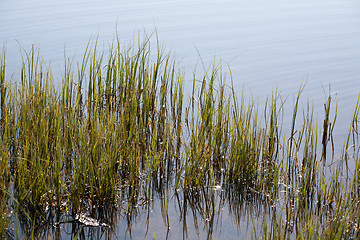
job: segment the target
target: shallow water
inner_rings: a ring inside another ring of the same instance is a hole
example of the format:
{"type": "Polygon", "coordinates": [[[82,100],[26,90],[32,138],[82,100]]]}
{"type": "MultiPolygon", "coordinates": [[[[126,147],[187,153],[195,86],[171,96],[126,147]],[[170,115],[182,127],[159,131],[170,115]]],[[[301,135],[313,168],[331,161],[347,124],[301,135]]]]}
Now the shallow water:
{"type": "Polygon", "coordinates": [[[280,0],[270,1],[258,0],[254,1],[236,0],[202,0],[196,1],[178,0],[174,1],[158,0],[149,2],[141,0],[131,2],[110,0],[102,1],[63,1],[55,3],[43,0],[28,1],[17,0],[0,2],[0,42],[5,43],[7,59],[8,77],[20,68],[20,47],[29,50],[32,44],[39,47],[46,62],[50,62],[55,69],[61,69],[65,51],[68,58],[75,56],[75,62],[81,56],[90,37],[99,36],[100,48],[112,42],[116,31],[121,41],[125,44],[145,30],[149,35],[156,29],[160,40],[166,48],[174,53],[190,79],[194,69],[203,70],[202,62],[207,67],[216,59],[231,66],[236,87],[240,89],[244,86],[253,97],[262,101],[276,88],[292,102],[292,97],[304,80],[308,83],[302,98],[312,101],[316,111],[320,111],[331,86],[331,93],[336,93],[345,121],[340,120],[339,134],[348,129],[341,126],[348,121],[359,92],[357,84],[360,79],[360,16],[360,3],[355,0],[328,0],[312,1],[308,0],[299,2],[280,0]]]}
{"type": "MultiPolygon", "coordinates": [[[[88,217],[89,213],[83,213],[81,221],[78,216],[64,215],[54,222],[38,222],[39,227],[34,232],[35,239],[43,239],[47,238],[56,239],[73,239],[77,236],[80,239],[151,239],[154,237],[156,239],[247,239],[253,235],[253,228],[262,230],[263,221],[267,218],[264,202],[254,196],[249,196],[247,200],[239,194],[231,197],[225,194],[224,190],[219,188],[215,192],[215,202],[211,201],[208,192],[200,195],[195,198],[184,200],[181,192],[175,193],[169,189],[169,197],[157,195],[153,200],[146,204],[140,204],[136,206],[126,215],[122,209],[127,205],[120,203],[118,209],[104,209],[92,214],[95,218],[88,217]],[[165,201],[169,201],[168,213],[166,212],[165,201]]],[[[22,216],[20,222],[20,235],[16,237],[21,239],[32,234],[31,222],[26,222],[26,216],[22,216]]]]}
{"type": "Polygon", "coordinates": [[[63,1],[55,3],[43,0],[27,1],[1,1],[0,30],[0,41],[5,42],[9,72],[19,66],[19,45],[28,50],[32,43],[39,47],[43,56],[55,66],[62,65],[65,49],[67,57],[71,57],[75,54],[81,55],[89,38],[99,33],[100,43],[112,42],[116,30],[120,39],[125,43],[144,30],[150,33],[156,28],[160,39],[168,50],[175,52],[182,66],[190,70],[199,62],[199,54],[207,67],[212,62],[215,56],[230,64],[238,86],[250,86],[254,96],[265,94],[269,95],[270,90],[277,86],[286,93],[294,93],[304,78],[308,79],[308,92],[317,99],[322,97],[321,85],[326,86],[330,83],[334,92],[338,92],[341,99],[352,100],[357,93],[356,84],[360,77],[360,27],[360,4],[355,0],[328,0],[295,2],[282,0],[270,1],[201,0],[196,2],[183,0],[172,1],[160,0],[148,2],[139,0],[130,2],[122,1],[63,1]]]}
{"type": "MultiPolygon", "coordinates": [[[[236,87],[239,91],[244,87],[253,97],[261,102],[276,88],[292,105],[292,97],[297,91],[302,82],[306,79],[307,85],[303,94],[303,100],[313,103],[316,115],[322,116],[324,102],[329,91],[337,96],[339,107],[339,115],[335,135],[341,147],[359,91],[360,73],[360,4],[358,0],[340,0],[298,1],[276,0],[272,1],[258,0],[253,1],[237,0],[207,0],[192,1],[186,0],[124,1],[108,0],[102,1],[96,0],[88,1],[82,0],[54,2],[43,0],[15,0],[0,2],[0,42],[5,44],[8,78],[16,79],[16,73],[20,67],[20,49],[30,50],[32,43],[39,47],[46,62],[51,64],[54,69],[61,69],[64,61],[64,56],[78,60],[90,38],[99,34],[99,47],[106,49],[117,33],[122,43],[127,44],[145,30],[149,35],[156,29],[159,39],[167,49],[175,54],[186,74],[186,79],[191,80],[193,71],[202,71],[203,65],[207,66],[215,60],[231,66],[236,87]]],[[[228,207],[222,219],[222,226],[216,230],[215,239],[224,237],[226,232],[233,238],[244,236],[231,223],[233,219],[227,216],[228,207]]],[[[162,237],[166,232],[157,201],[151,216],[155,220],[146,238],[151,237],[153,233],[162,237]]],[[[169,239],[178,239],[183,237],[183,228],[178,221],[178,213],[175,206],[169,239]]],[[[134,239],[143,237],[145,220],[142,218],[132,225],[134,239]]],[[[119,224],[117,235],[127,239],[131,236],[126,231],[126,222],[119,224]]],[[[197,236],[196,231],[189,222],[189,237],[197,236]]],[[[285,131],[290,123],[286,122],[289,113],[285,117],[285,131]]]]}

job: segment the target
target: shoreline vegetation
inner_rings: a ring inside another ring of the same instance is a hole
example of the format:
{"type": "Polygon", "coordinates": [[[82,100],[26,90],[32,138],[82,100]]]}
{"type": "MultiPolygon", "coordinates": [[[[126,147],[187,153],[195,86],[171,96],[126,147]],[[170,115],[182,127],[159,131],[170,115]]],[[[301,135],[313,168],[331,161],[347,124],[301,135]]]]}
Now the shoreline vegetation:
{"type": "Polygon", "coordinates": [[[187,210],[192,212],[195,226],[202,220],[207,227],[207,238],[212,239],[214,220],[225,203],[229,205],[236,223],[246,210],[251,217],[263,208],[257,219],[261,217],[262,225],[253,222],[249,239],[358,239],[360,235],[359,225],[360,215],[360,194],[359,135],[358,128],[360,104],[358,98],[340,159],[332,163],[332,134],[337,114],[330,114],[331,95],[324,105],[324,119],[316,122],[310,105],[306,110],[298,110],[303,87],[300,88],[292,109],[283,109],[278,93],[272,93],[262,110],[255,102],[246,100],[243,93],[238,94],[232,86],[232,77],[225,79],[221,65],[213,64],[199,81],[194,75],[189,97],[184,94],[184,77],[173,59],[158,46],[155,52],[150,49],[150,38],[124,49],[116,40],[106,52],[97,52],[96,43],[89,42],[82,60],[77,67],[65,60],[61,83],[55,85],[51,70],[42,63],[38,51],[34,48],[24,55],[19,79],[13,79],[16,83],[7,83],[5,73],[6,64],[5,50],[1,53],[0,68],[0,150],[0,233],[3,238],[17,238],[24,236],[35,239],[50,238],[60,239],[63,233],[60,226],[72,224],[71,237],[86,238],[84,230],[94,238],[112,238],[119,221],[128,221],[129,229],[139,214],[138,208],[148,209],[155,198],[160,202],[164,225],[170,232],[169,201],[178,202],[185,237],[187,210]],[[280,119],[283,111],[293,116],[290,132],[282,133],[280,119]]]}

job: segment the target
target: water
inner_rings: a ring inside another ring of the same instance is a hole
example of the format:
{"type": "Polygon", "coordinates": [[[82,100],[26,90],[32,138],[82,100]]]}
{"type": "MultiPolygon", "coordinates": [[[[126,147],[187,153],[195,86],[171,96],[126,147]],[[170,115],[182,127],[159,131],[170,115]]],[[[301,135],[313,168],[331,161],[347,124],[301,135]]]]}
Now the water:
{"type": "MultiPolygon", "coordinates": [[[[339,116],[335,133],[341,145],[348,126],[353,107],[360,90],[358,86],[360,79],[360,6],[359,0],[307,0],[301,1],[279,0],[270,1],[260,0],[200,0],[196,1],[182,0],[127,1],[111,0],[74,1],[18,0],[8,1],[2,0],[0,4],[0,43],[6,46],[7,77],[15,79],[20,66],[20,49],[30,50],[32,43],[39,47],[46,62],[51,64],[55,71],[63,65],[65,52],[67,57],[77,59],[81,56],[90,37],[98,35],[100,48],[112,42],[116,32],[122,43],[126,44],[145,30],[149,35],[156,29],[160,40],[168,50],[175,54],[190,81],[193,71],[202,71],[203,65],[207,66],[215,60],[231,66],[236,88],[240,91],[244,86],[248,94],[261,102],[277,88],[291,105],[293,97],[304,79],[307,83],[303,96],[304,101],[308,100],[314,105],[315,113],[321,117],[323,113],[323,105],[331,85],[331,93],[337,96],[339,107],[339,116]]],[[[159,213],[153,216],[162,224],[153,226],[146,237],[152,237],[152,232],[160,232],[156,228],[165,229],[159,213]]],[[[140,224],[134,224],[134,233],[141,235],[145,220],[140,220],[140,224]]],[[[174,239],[181,238],[173,229],[171,233],[174,239]]],[[[237,224],[227,224],[232,218],[225,218],[226,226],[233,226],[237,224]]],[[[179,215],[175,214],[171,221],[176,223],[179,215]]],[[[193,227],[189,232],[195,232],[193,227]]]]}
{"type": "Polygon", "coordinates": [[[326,96],[323,89],[331,85],[331,92],[337,94],[341,110],[349,118],[359,90],[357,83],[360,79],[360,3],[355,0],[321,0],[316,2],[308,0],[300,2],[280,0],[272,1],[206,0],[192,1],[182,0],[172,1],[160,0],[148,2],[139,0],[130,2],[109,0],[103,1],[63,1],[55,3],[43,0],[27,1],[1,1],[0,28],[0,42],[5,43],[7,56],[8,76],[19,69],[20,53],[20,46],[29,51],[32,44],[39,47],[46,61],[51,62],[54,69],[60,69],[63,63],[65,51],[67,57],[81,56],[90,37],[98,34],[100,45],[105,46],[112,41],[116,31],[122,42],[126,43],[145,30],[149,35],[156,28],[161,42],[165,45],[167,50],[174,52],[188,73],[187,77],[191,79],[191,73],[195,68],[202,69],[202,60],[206,67],[213,62],[215,58],[231,66],[237,88],[246,87],[256,99],[265,100],[260,96],[269,96],[276,87],[286,96],[292,97],[304,79],[308,83],[303,96],[315,102],[315,111],[322,111],[322,104],[326,96]]]}

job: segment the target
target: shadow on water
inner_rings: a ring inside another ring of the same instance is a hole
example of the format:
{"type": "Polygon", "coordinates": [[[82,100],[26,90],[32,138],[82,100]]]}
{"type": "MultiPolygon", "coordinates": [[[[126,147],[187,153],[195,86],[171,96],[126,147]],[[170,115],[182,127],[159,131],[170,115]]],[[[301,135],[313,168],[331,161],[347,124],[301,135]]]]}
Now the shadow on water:
{"type": "Polygon", "coordinates": [[[47,209],[43,218],[39,212],[24,208],[17,213],[15,221],[7,233],[9,239],[30,237],[36,239],[135,239],[142,238],[147,239],[155,237],[157,239],[190,239],[194,238],[205,239],[212,239],[223,236],[233,238],[237,237],[246,238],[253,227],[253,221],[261,221],[262,217],[269,211],[268,204],[259,194],[251,192],[245,193],[223,189],[218,186],[214,188],[206,188],[186,194],[181,191],[176,192],[165,187],[155,194],[154,198],[146,203],[139,199],[136,205],[129,204],[124,200],[119,200],[119,205],[93,206],[79,214],[72,215],[67,212],[71,207],[65,204],[62,209],[47,209]],[[158,208],[156,214],[153,213],[154,208],[158,208]],[[139,223],[143,229],[139,230],[139,223]]]}

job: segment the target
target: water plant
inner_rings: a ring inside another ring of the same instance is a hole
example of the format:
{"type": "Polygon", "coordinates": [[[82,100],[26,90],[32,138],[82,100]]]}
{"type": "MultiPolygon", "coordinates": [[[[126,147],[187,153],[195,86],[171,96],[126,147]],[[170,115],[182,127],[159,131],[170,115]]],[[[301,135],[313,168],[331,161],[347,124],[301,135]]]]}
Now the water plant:
{"type": "Polygon", "coordinates": [[[24,53],[20,74],[12,83],[5,78],[5,50],[0,57],[0,128],[1,139],[0,184],[0,235],[17,238],[23,235],[33,238],[61,238],[60,225],[70,229],[73,237],[86,238],[90,235],[95,238],[111,237],[119,221],[127,221],[127,233],[132,234],[131,225],[142,213],[141,208],[148,214],[152,202],[159,198],[164,225],[169,233],[172,223],[169,214],[169,202],[177,201],[186,237],[187,217],[189,208],[196,227],[199,220],[206,222],[206,238],[212,239],[214,230],[214,223],[224,205],[228,206],[237,223],[243,215],[263,217],[264,229],[255,227],[254,236],[269,239],[355,238],[359,236],[358,220],[359,194],[359,150],[358,127],[360,103],[358,99],[341,159],[336,162],[327,145],[334,142],[332,134],[337,114],[330,114],[332,100],[330,94],[324,106],[324,119],[321,131],[310,104],[301,112],[299,103],[303,84],[294,100],[290,132],[283,132],[281,119],[285,111],[281,95],[276,91],[268,98],[262,111],[257,102],[236,92],[232,72],[215,63],[201,75],[195,73],[188,81],[170,54],[165,54],[158,41],[154,52],[150,37],[146,37],[144,42],[138,41],[125,48],[117,38],[105,51],[98,51],[97,39],[88,43],[81,62],[75,67],[71,60],[66,58],[60,81],[44,63],[35,47],[24,53]],[[186,84],[191,86],[184,90],[186,84]]]}

